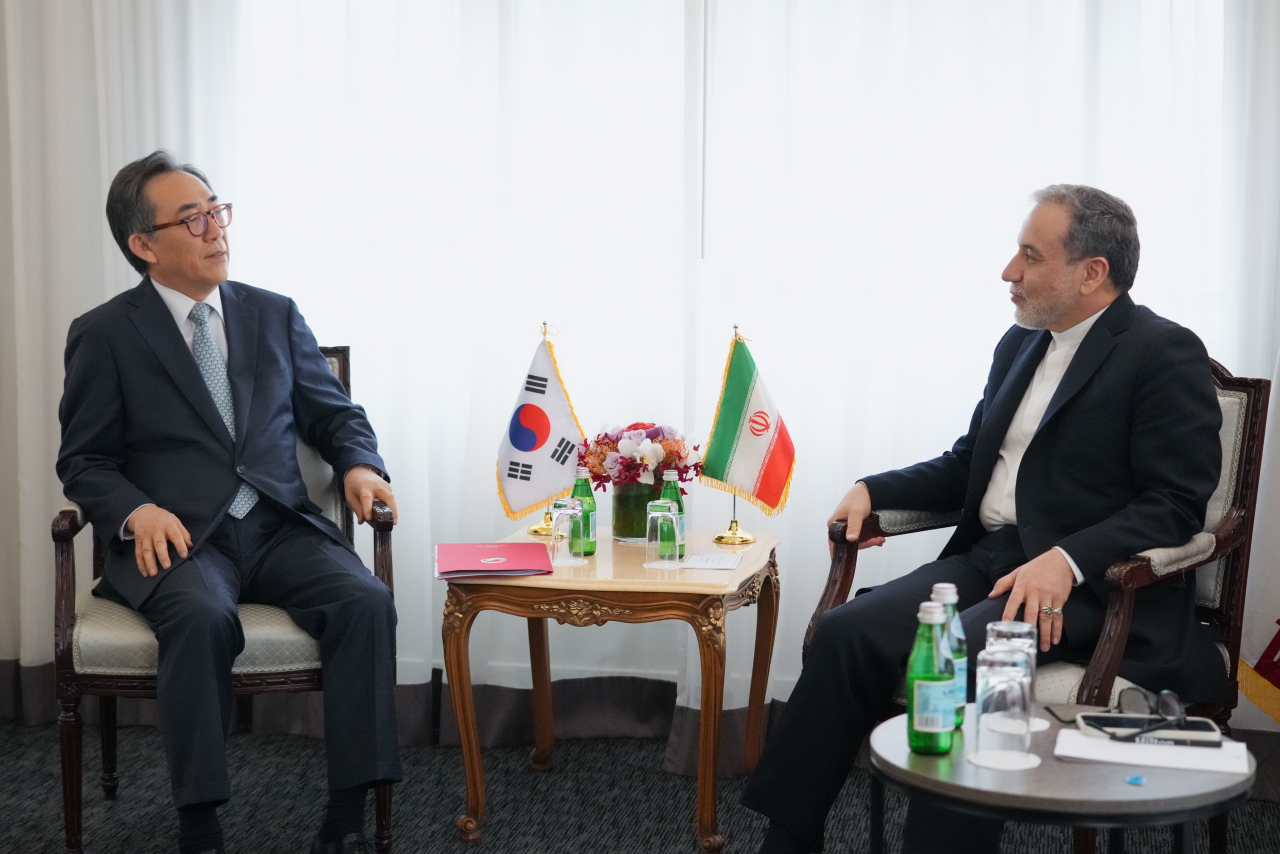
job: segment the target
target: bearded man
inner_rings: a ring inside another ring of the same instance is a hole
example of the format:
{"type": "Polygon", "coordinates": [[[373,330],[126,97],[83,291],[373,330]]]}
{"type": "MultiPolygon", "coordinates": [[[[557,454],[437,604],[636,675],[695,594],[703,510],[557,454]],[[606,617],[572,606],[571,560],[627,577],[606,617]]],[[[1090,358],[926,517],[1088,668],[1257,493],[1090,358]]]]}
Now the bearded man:
{"type": "MultiPolygon", "coordinates": [[[[1219,480],[1221,416],[1206,350],[1194,333],[1135,304],[1128,295],[1138,267],[1139,244],[1134,213],[1124,201],[1090,186],[1056,185],[1040,190],[1002,278],[1010,284],[1016,323],[997,344],[986,387],[965,435],[938,458],[857,481],[827,522],[845,519],[853,542],[870,511],[889,508],[963,513],[954,534],[937,560],[831,610],[821,620],[803,671],[742,802],[772,820],[760,854],[797,854],[817,849],[826,816],[863,741],[888,705],[914,639],[918,604],[929,599],[934,583],[954,583],[971,659],[983,646],[988,622],[1021,618],[1039,625],[1039,663],[1088,661],[1102,627],[1107,591],[1103,575],[1110,565],[1148,548],[1180,546],[1203,528],[1206,505],[1219,480]]],[[[1216,650],[1194,619],[1194,578],[1180,575],[1138,592],[1121,675],[1146,688],[1175,690],[1187,701],[1216,701],[1229,692],[1216,650]]],[[[905,825],[903,852],[998,851],[1002,824],[912,802],[905,825]]],[[[975,669],[970,667],[968,691],[973,700],[975,669]]]]}

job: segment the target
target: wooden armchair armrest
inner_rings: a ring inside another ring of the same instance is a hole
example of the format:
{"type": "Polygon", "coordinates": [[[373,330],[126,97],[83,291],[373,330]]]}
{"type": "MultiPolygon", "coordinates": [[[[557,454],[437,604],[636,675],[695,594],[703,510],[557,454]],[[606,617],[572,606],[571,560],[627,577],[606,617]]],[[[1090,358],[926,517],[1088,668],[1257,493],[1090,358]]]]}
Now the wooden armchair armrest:
{"type": "Polygon", "coordinates": [[[393,570],[391,540],[391,535],[394,524],[393,513],[390,507],[376,498],[373,503],[373,518],[371,523],[374,534],[374,573],[388,588],[393,590],[393,570]]]}
{"type": "MultiPolygon", "coordinates": [[[[828,579],[806,630],[803,642],[802,659],[806,658],[821,617],[829,610],[846,602],[855,576],[858,551],[857,545],[846,540],[847,525],[845,521],[837,520],[830,525],[828,533],[832,546],[832,558],[828,579]]],[[[880,537],[887,537],[953,526],[959,522],[960,512],[940,514],[923,511],[888,510],[872,511],[860,528],[858,544],[880,537]]]]}
{"type": "MultiPolygon", "coordinates": [[[[1109,592],[1103,628],[1081,684],[1076,703],[1092,705],[1108,705],[1116,676],[1125,650],[1132,621],[1133,602],[1136,592],[1144,587],[1193,571],[1220,558],[1241,546],[1244,541],[1244,517],[1240,508],[1232,508],[1212,533],[1213,547],[1207,554],[1197,549],[1193,559],[1178,561],[1166,569],[1155,565],[1149,552],[1112,565],[1106,572],[1105,579],[1109,592]]],[[[1187,547],[1195,543],[1194,537],[1187,547]]]]}
{"type": "Polygon", "coordinates": [[[60,666],[70,666],[71,642],[75,619],[76,577],[74,546],[74,538],[86,525],[81,507],[69,502],[52,520],[51,531],[54,544],[55,572],[55,658],[60,666]]]}

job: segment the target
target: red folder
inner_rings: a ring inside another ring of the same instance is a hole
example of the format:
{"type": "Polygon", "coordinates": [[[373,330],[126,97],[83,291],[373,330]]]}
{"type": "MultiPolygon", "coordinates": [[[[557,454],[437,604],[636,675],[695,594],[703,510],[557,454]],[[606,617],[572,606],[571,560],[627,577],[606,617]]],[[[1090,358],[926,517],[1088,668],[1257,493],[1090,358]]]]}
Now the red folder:
{"type": "Polygon", "coordinates": [[[437,544],[435,559],[436,578],[441,579],[451,579],[481,576],[518,576],[552,574],[552,568],[547,547],[541,543],[485,543],[471,544],[465,543],[437,544]]]}

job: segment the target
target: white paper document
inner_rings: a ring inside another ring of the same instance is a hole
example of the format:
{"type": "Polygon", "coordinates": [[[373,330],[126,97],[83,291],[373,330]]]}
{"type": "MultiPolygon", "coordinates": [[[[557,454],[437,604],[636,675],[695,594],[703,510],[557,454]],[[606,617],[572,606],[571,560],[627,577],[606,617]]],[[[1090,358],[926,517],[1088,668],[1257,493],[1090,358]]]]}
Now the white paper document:
{"type": "Polygon", "coordinates": [[[1195,746],[1133,744],[1085,735],[1075,728],[1063,728],[1059,732],[1054,754],[1058,758],[1065,759],[1177,769],[1214,771],[1227,773],[1248,774],[1247,748],[1244,743],[1223,739],[1220,749],[1195,746]]]}
{"type": "Polygon", "coordinates": [[[736,569],[740,563],[742,554],[720,553],[700,553],[687,555],[680,568],[699,569],[736,569]]]}

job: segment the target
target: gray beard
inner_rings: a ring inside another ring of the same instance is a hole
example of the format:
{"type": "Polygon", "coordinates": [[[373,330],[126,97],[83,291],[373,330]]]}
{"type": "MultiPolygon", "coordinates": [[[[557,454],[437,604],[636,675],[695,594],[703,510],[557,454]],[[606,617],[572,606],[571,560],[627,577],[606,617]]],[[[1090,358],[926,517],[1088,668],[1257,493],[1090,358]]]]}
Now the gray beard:
{"type": "Polygon", "coordinates": [[[1026,329],[1045,329],[1061,320],[1068,313],[1069,307],[1065,305],[1046,302],[1036,304],[1029,302],[1023,306],[1015,308],[1015,324],[1026,329]]]}

